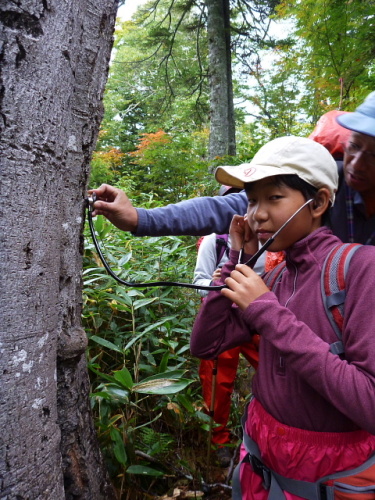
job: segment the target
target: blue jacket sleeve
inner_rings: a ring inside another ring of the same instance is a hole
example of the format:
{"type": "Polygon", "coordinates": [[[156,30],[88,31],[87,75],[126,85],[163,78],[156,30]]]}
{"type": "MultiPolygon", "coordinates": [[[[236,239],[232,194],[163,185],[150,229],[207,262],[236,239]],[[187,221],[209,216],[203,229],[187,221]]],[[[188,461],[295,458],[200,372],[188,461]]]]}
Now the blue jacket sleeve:
{"type": "Polygon", "coordinates": [[[170,204],[164,207],[149,209],[138,208],[138,227],[134,235],[139,236],[194,235],[195,236],[207,235],[213,232],[220,234],[227,233],[234,214],[245,215],[247,208],[247,199],[245,191],[238,193],[229,194],[225,196],[205,197],[199,197],[174,204],[170,204]]]}

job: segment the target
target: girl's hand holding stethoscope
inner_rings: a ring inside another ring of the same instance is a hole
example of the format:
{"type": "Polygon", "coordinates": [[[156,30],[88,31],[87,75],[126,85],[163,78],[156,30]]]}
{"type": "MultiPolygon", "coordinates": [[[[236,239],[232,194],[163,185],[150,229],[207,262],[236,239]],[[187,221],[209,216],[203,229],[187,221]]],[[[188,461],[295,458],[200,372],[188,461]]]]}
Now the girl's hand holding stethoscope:
{"type": "MultiPolygon", "coordinates": [[[[244,264],[237,264],[235,270],[231,273],[230,277],[226,278],[225,283],[228,287],[221,290],[222,294],[233,302],[238,305],[241,310],[245,310],[253,301],[265,293],[270,291],[260,276],[254,272],[251,268],[244,264]]],[[[230,228],[231,248],[246,254],[255,254],[258,249],[258,241],[256,237],[252,232],[247,220],[247,216],[234,215],[230,228]]]]}

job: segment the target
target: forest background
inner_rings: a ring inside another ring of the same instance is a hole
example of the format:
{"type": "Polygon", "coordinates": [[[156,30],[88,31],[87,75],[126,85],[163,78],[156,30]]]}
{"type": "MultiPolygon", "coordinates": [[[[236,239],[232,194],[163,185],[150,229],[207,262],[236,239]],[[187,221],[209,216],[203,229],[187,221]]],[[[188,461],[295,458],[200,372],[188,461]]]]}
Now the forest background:
{"type": "MultiPolygon", "coordinates": [[[[375,88],[375,41],[374,2],[357,0],[226,1],[229,19],[230,70],[224,93],[232,98],[234,133],[223,148],[220,130],[215,128],[211,53],[213,36],[208,27],[208,2],[191,1],[152,0],[141,5],[130,20],[118,19],[113,53],[104,101],[105,113],[91,165],[90,188],[106,182],[124,189],[136,206],[152,208],[198,196],[213,195],[219,190],[211,175],[216,165],[247,162],[266,141],[282,135],[308,136],[320,116],[331,109],[352,110],[375,88]]],[[[227,498],[232,471],[218,471],[207,459],[209,420],[202,399],[197,371],[198,361],[189,355],[189,336],[200,301],[195,291],[170,287],[143,289],[124,288],[107,275],[98,258],[86,228],[84,267],[84,324],[89,340],[87,353],[92,385],[91,401],[100,442],[112,479],[121,498],[202,498],[227,498]]],[[[118,231],[99,216],[94,225],[110,264],[127,281],[169,280],[191,282],[196,256],[196,237],[137,238],[118,231]]],[[[234,434],[233,449],[237,449],[240,437],[239,422],[242,409],[249,397],[248,368],[244,364],[239,369],[230,424],[234,434]]]]}

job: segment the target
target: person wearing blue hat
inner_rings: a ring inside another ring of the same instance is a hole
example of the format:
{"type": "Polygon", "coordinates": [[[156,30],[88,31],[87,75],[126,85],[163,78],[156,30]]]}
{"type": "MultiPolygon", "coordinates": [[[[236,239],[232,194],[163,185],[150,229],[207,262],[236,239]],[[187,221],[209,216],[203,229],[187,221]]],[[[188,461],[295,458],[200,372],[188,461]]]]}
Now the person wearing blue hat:
{"type": "MultiPolygon", "coordinates": [[[[336,117],[336,123],[352,132],[348,140],[345,140],[343,170],[339,164],[339,187],[336,197],[336,202],[330,213],[332,232],[344,242],[356,242],[366,244],[375,244],[375,92],[371,92],[364,102],[353,112],[347,112],[336,117]]],[[[95,203],[93,215],[103,215],[123,231],[130,231],[137,236],[193,235],[200,236],[215,232],[221,234],[226,233],[234,214],[241,214],[246,212],[248,202],[244,191],[226,196],[201,197],[153,209],[134,208],[124,191],[104,184],[91,192],[95,192],[98,199],[95,203]]]]}
{"type": "Polygon", "coordinates": [[[357,242],[365,244],[375,244],[375,92],[371,92],[362,104],[353,112],[343,114],[336,117],[336,121],[343,127],[350,130],[351,134],[344,148],[345,152],[343,170],[343,177],[337,199],[337,205],[331,214],[331,222],[334,233],[347,242],[357,242]]]}
{"type": "Polygon", "coordinates": [[[340,125],[355,132],[373,137],[375,137],[375,91],[372,91],[367,97],[363,103],[353,112],[338,116],[336,119],[340,125]]]}

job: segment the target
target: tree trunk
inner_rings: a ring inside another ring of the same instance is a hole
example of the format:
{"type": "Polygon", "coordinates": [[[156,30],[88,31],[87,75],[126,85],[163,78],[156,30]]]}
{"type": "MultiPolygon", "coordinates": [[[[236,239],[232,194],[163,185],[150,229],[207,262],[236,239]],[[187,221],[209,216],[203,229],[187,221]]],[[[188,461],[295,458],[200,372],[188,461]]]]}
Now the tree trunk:
{"type": "Polygon", "coordinates": [[[99,451],[89,405],[89,384],[85,355],[86,337],[81,325],[81,270],[84,200],[90,156],[95,144],[102,113],[101,101],[107,73],[118,0],[0,0],[0,45],[1,209],[1,296],[2,316],[0,327],[1,382],[0,409],[0,499],[38,499],[110,499],[114,497],[99,451]]]}
{"type": "Polygon", "coordinates": [[[206,0],[208,20],[207,26],[209,49],[209,69],[210,91],[210,130],[209,155],[211,159],[219,156],[236,154],[234,112],[230,40],[230,15],[229,0],[206,0]]]}

